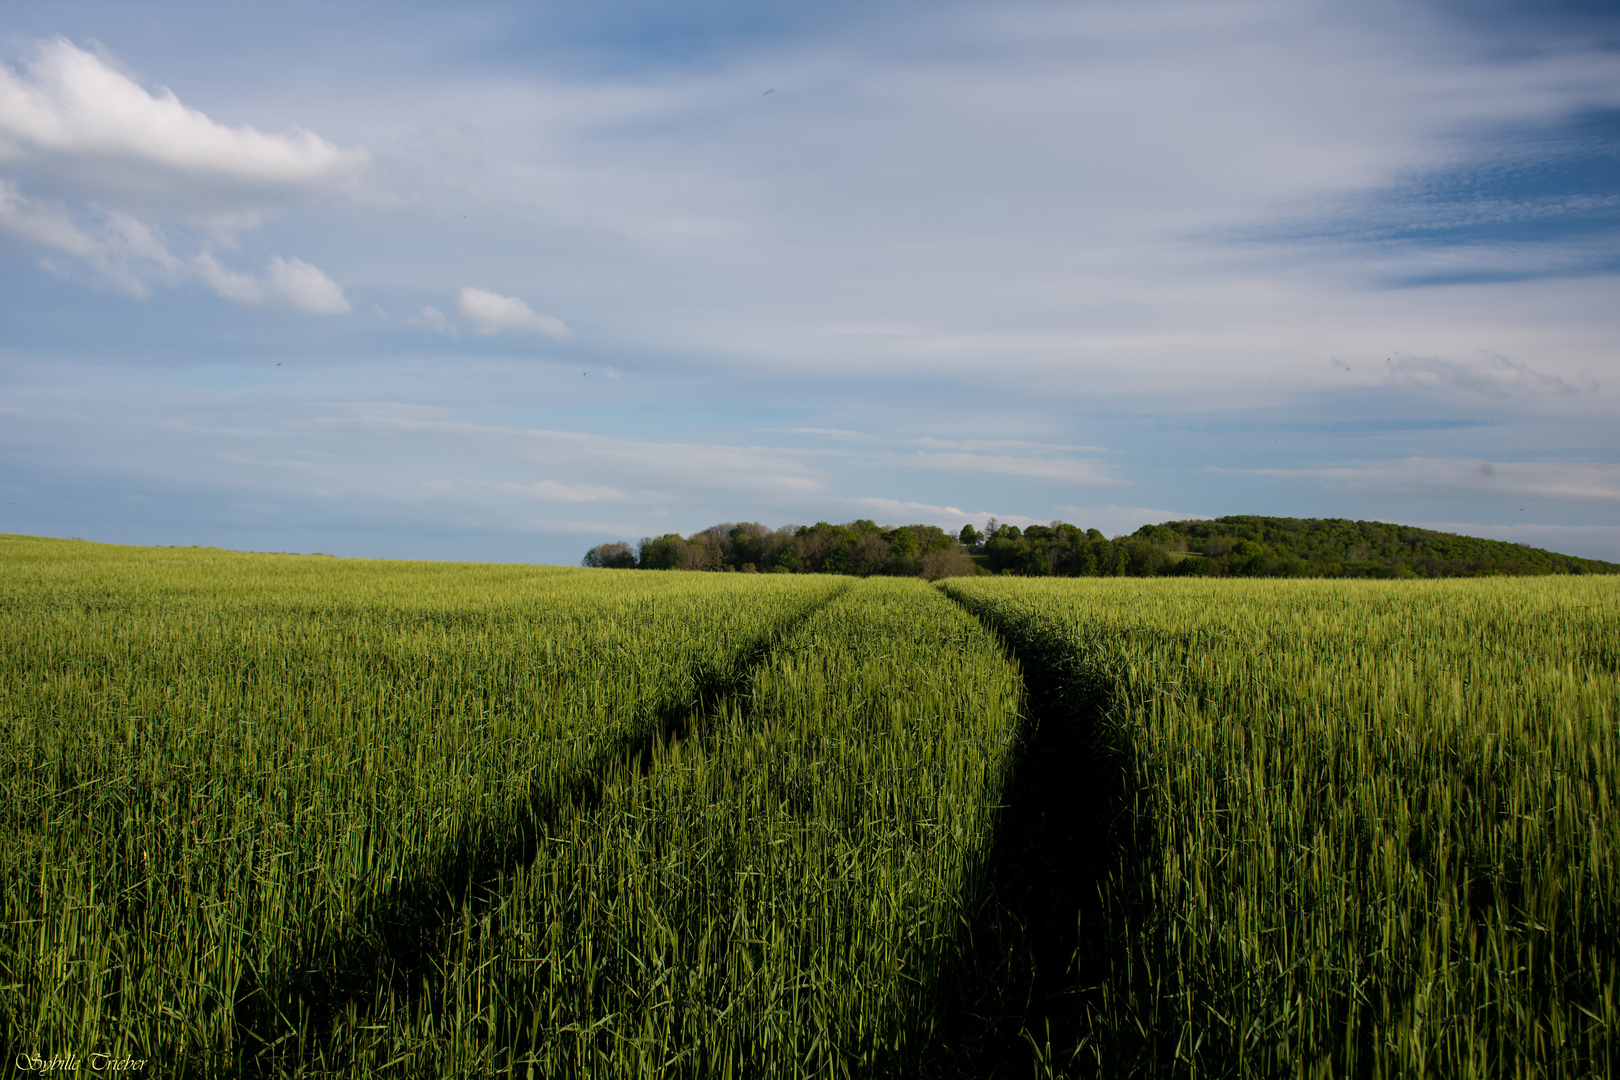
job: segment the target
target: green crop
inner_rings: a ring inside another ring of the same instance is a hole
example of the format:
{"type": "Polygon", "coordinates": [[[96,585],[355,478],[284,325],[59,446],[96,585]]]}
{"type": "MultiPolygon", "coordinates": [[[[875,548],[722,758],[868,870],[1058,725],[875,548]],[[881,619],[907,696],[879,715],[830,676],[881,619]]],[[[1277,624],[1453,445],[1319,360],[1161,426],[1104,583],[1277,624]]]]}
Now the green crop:
{"type": "Polygon", "coordinates": [[[0,538],[0,1021],[6,1057],[109,1054],[190,1076],[853,1077],[882,1075],[1585,1076],[1615,1072],[1620,909],[1620,589],[1609,579],[1376,582],[952,579],[938,589],[914,580],[369,562],[0,538]]]}
{"type": "Polygon", "coordinates": [[[978,623],[919,581],[874,580],[854,585],[774,649],[737,694],[606,790],[600,803],[559,820],[535,859],[499,882],[486,905],[467,905],[458,934],[419,994],[383,1014],[357,1015],[337,1045],[369,1064],[409,1058],[428,1073],[594,1076],[794,1077],[882,1075],[897,1071],[935,1035],[938,983],[952,959],[956,927],[990,841],[996,805],[1017,733],[1019,678],[978,623]]]}
{"type": "Polygon", "coordinates": [[[309,1009],[388,988],[387,962],[456,905],[444,894],[523,854],[550,807],[575,799],[605,764],[740,671],[750,653],[836,592],[838,582],[777,578],[741,585],[686,575],[626,576],[544,568],[365,563],[325,559],[130,549],[6,539],[0,609],[0,887],[0,997],[8,1044],[38,1054],[60,1046],[233,1072],[235,1061],[318,1025],[309,1009]]]}
{"type": "Polygon", "coordinates": [[[194,1074],[601,1075],[859,1075],[924,1043],[959,904],[980,871],[1018,722],[1019,677],[975,620],[918,581],[852,584],[842,578],[742,577],[411,564],[129,549],[8,539],[0,607],[0,807],[6,824],[0,990],[8,1047],[47,1057],[66,1048],[148,1059],[194,1074]]]}
{"type": "Polygon", "coordinates": [[[1092,754],[1115,765],[1112,852],[1098,882],[1105,925],[1090,928],[1077,956],[1068,1068],[1082,1075],[1612,1076],[1616,1069],[1620,822],[1620,589],[1606,579],[1385,584],[1305,582],[951,581],[947,591],[1000,631],[1027,663],[1062,687],[1068,722],[1089,726],[1092,754]]]}

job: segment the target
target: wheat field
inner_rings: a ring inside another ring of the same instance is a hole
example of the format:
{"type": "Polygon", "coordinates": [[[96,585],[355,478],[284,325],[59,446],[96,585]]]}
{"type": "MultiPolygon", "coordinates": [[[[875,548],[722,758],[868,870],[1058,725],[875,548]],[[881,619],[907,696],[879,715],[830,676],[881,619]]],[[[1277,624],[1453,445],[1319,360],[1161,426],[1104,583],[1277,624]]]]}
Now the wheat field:
{"type": "Polygon", "coordinates": [[[0,1011],[8,1061],[115,1055],[183,1076],[1593,1076],[1615,1072],[1620,588],[1595,578],[1390,582],[842,578],[364,561],[0,537],[0,1011]]]}

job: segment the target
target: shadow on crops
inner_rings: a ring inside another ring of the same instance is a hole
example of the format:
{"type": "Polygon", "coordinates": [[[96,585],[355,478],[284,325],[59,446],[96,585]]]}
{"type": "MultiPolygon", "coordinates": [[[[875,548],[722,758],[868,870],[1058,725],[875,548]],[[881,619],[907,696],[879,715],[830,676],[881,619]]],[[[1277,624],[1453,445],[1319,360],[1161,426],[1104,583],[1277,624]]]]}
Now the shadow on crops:
{"type": "Polygon", "coordinates": [[[961,936],[962,959],[944,990],[940,1019],[943,1035],[927,1050],[919,1072],[926,1077],[1019,1077],[1094,1074],[1096,1059],[1076,1052],[1086,1032],[1083,1017],[1099,1012],[1100,987],[1122,942],[1110,941],[1107,885],[1110,872],[1129,862],[1125,807],[1126,762],[1104,744],[1101,718],[1108,687],[1079,670],[1071,656],[1043,652],[1037,643],[1019,641],[972,604],[952,596],[986,625],[1020,663],[1026,688],[1025,729],[979,893],[961,936]]]}
{"type": "Polygon", "coordinates": [[[236,994],[235,1021],[239,1059],[232,1070],[247,1075],[282,1075],[307,1069],[312,1058],[320,1059],[337,1021],[354,1011],[364,1016],[380,1003],[407,1006],[430,992],[450,934],[468,910],[475,917],[492,906],[501,877],[535,861],[554,824],[568,815],[595,811],[608,791],[651,769],[657,749],[692,737],[731,700],[745,693],[751,676],[792,628],[843,593],[839,590],[755,642],[726,672],[700,672],[694,694],[661,710],[635,735],[619,739],[592,757],[569,783],[538,786],[499,831],[471,822],[447,844],[437,867],[382,892],[360,908],[338,935],[336,943],[322,946],[315,957],[300,957],[267,988],[246,974],[236,994]]]}

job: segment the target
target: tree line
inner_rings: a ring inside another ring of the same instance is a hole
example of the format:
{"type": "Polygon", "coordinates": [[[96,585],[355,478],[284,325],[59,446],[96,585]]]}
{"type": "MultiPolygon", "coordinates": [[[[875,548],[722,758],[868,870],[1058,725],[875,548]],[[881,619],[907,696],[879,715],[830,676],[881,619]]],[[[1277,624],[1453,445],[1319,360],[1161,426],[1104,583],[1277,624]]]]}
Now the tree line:
{"type": "Polygon", "coordinates": [[[838,525],[820,522],[812,526],[786,526],[773,530],[757,522],[717,524],[684,538],[676,533],[642,539],[638,550],[623,542],[594,547],[584,556],[586,566],[713,571],[920,576],[933,580],[940,577],[970,575],[977,571],[971,552],[957,538],[935,526],[919,524],[885,528],[865,519],[838,525]]]}
{"type": "Polygon", "coordinates": [[[1525,545],[1371,521],[1240,516],[1146,525],[1130,534],[1112,537],[1061,521],[1021,528],[991,519],[983,531],[968,523],[954,536],[933,525],[880,526],[869,520],[771,529],[759,523],[722,523],[684,537],[676,533],[642,539],[638,548],[622,542],[599,545],[586,553],[584,564],[593,567],[716,571],[921,576],[929,579],[985,573],[1030,576],[1179,576],[1395,578],[1543,574],[1620,573],[1618,564],[1563,555],[1525,545]]]}

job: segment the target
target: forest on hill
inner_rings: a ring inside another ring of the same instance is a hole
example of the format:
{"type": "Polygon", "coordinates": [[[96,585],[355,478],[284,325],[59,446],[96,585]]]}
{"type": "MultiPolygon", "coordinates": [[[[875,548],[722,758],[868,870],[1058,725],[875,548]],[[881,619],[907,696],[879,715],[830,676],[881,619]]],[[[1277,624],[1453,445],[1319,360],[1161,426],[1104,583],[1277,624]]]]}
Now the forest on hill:
{"type": "Polygon", "coordinates": [[[675,533],[642,539],[638,549],[620,541],[591,548],[582,561],[592,567],[713,571],[950,577],[989,573],[1022,576],[1176,576],[1390,578],[1620,573],[1620,564],[1568,556],[1524,545],[1381,522],[1240,515],[1142,526],[1132,534],[1113,537],[1061,521],[1021,528],[991,520],[982,532],[969,523],[955,536],[935,526],[918,524],[886,528],[869,520],[771,528],[756,522],[718,524],[685,537],[675,533]]]}

